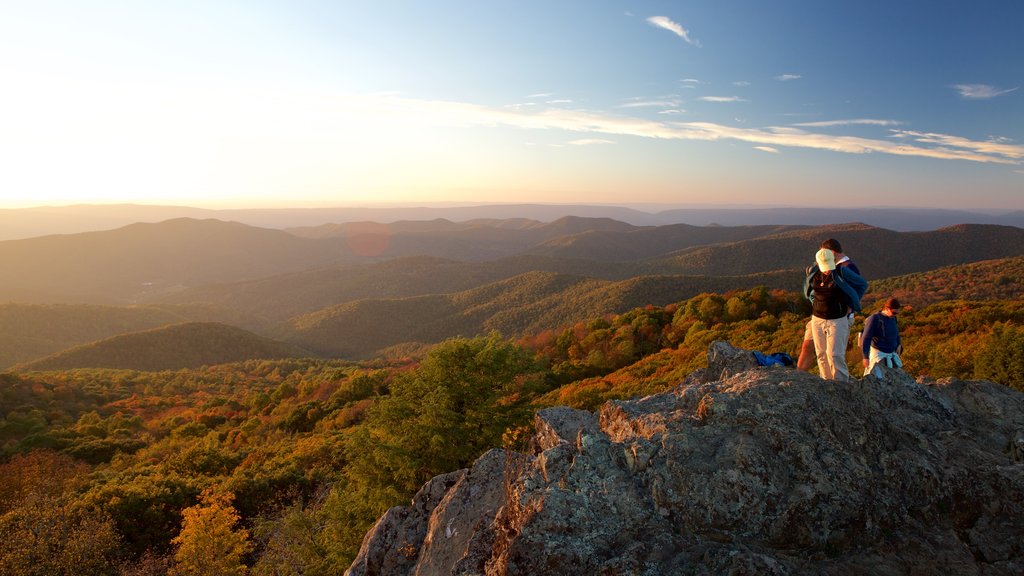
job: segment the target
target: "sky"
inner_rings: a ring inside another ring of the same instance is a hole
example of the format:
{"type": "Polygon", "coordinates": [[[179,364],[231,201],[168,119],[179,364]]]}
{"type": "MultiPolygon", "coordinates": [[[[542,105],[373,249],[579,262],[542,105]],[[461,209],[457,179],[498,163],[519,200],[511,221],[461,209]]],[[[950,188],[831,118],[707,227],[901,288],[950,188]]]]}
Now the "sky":
{"type": "Polygon", "coordinates": [[[228,0],[118,1],[0,0],[0,208],[87,203],[132,203],[227,207],[346,206],[382,203],[529,203],[700,206],[930,207],[991,211],[1024,209],[1024,2],[923,0],[730,0],[654,1],[554,0],[400,1],[228,0]]]}

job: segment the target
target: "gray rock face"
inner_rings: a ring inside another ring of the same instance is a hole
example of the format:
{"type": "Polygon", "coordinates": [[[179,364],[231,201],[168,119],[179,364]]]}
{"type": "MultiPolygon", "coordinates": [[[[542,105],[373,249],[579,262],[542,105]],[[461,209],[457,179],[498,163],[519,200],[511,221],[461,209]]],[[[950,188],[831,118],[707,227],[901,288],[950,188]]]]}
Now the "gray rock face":
{"type": "Polygon", "coordinates": [[[565,408],[538,411],[532,455],[492,450],[469,469],[436,478],[424,487],[410,506],[391,509],[367,536],[349,575],[727,574],[738,575],[855,574],[1024,575],[1024,395],[991,382],[950,380],[916,382],[898,370],[842,384],[785,367],[758,368],[749,353],[718,342],[709,351],[709,366],[669,392],[633,400],[609,402],[596,414],[565,408]]]}

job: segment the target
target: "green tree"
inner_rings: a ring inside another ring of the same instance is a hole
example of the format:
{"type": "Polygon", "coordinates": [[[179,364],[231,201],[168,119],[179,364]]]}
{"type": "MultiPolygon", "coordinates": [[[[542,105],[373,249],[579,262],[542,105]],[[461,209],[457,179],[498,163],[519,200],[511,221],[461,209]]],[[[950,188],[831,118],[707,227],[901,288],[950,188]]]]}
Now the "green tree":
{"type": "Polygon", "coordinates": [[[514,344],[493,334],[487,337],[451,339],[435,347],[418,368],[395,379],[389,396],[383,397],[368,413],[366,424],[349,445],[350,476],[358,485],[383,490],[378,496],[390,501],[388,507],[410,495],[433,476],[465,467],[486,450],[500,445],[505,430],[524,422],[529,416],[523,387],[533,383],[534,367],[532,356],[514,344]]]}
{"type": "Polygon", "coordinates": [[[1020,391],[1024,391],[1024,328],[1018,327],[1008,323],[997,323],[994,327],[992,333],[981,345],[975,358],[974,374],[976,378],[986,379],[1003,384],[1020,391]]]}

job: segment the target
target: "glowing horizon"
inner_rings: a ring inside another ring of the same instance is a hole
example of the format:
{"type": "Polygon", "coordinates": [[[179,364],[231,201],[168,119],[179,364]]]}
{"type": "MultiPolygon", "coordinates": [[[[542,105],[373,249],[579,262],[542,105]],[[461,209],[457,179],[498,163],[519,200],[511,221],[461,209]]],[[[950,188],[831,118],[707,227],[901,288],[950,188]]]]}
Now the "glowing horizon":
{"type": "Polygon", "coordinates": [[[993,59],[1021,58],[1024,46],[1019,34],[1004,34],[1024,13],[1016,4],[927,11],[929,19],[906,32],[839,6],[821,6],[797,17],[748,0],[723,8],[707,0],[668,15],[659,4],[635,3],[627,14],[611,2],[590,2],[583,13],[538,2],[522,2],[521,12],[445,1],[430,8],[403,1],[385,7],[271,4],[263,7],[193,5],[182,8],[111,1],[94,10],[64,1],[14,6],[0,28],[0,61],[13,89],[0,93],[0,208],[63,204],[129,203],[221,207],[271,207],[433,202],[831,205],[910,205],[951,208],[1014,209],[1024,205],[1024,116],[1013,65],[991,66],[993,59]],[[963,29],[955,62],[939,70],[924,63],[943,58],[942,47],[920,50],[927,26],[954,23],[963,29]],[[841,40],[861,33],[885,45],[878,55],[848,56],[841,40]],[[916,55],[896,59],[881,52],[916,55]]]}

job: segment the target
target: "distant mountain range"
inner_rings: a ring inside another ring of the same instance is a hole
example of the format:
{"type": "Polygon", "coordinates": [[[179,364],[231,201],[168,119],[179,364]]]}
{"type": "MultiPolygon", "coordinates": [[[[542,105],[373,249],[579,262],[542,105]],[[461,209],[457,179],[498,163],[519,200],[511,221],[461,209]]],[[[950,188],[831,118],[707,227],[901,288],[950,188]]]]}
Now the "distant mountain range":
{"type": "MultiPolygon", "coordinates": [[[[270,338],[274,344],[326,356],[365,358],[493,330],[512,336],[542,331],[648,304],[663,305],[706,293],[761,286],[797,291],[818,244],[826,237],[837,237],[870,281],[997,259],[1010,259],[1009,273],[998,277],[1003,289],[1014,282],[1024,250],[1024,229],[1013,226],[965,224],[928,231],[902,232],[856,223],[825,226],[767,225],[738,226],[636,225],[611,219],[570,216],[548,222],[519,218],[455,222],[447,220],[347,223],[276,230],[211,219],[180,218],[156,223],[138,223],[111,230],[0,241],[0,303],[0,353],[0,366],[68,366],[106,356],[119,358],[116,348],[141,350],[138,336],[121,341],[117,337],[190,322],[207,328],[167,332],[161,338],[190,338],[197,342],[270,338]],[[103,347],[48,360],[49,364],[24,363],[103,340],[103,347]]],[[[909,296],[923,291],[900,284],[879,285],[909,296]]],[[[204,346],[224,352],[216,358],[238,358],[229,346],[204,346]]],[[[914,281],[932,286],[958,273],[914,281]]],[[[981,269],[992,275],[999,265],[981,269]]],[[[198,357],[182,348],[185,359],[198,357]]]]}
{"type": "Polygon", "coordinates": [[[530,220],[545,223],[569,216],[611,219],[637,226],[658,226],[672,224],[739,226],[756,225],[785,225],[816,226],[853,222],[899,231],[925,231],[963,223],[990,224],[1024,227],[1024,210],[993,212],[982,212],[920,208],[819,208],[815,207],[723,208],[676,207],[657,205],[631,207],[608,205],[558,204],[509,204],[475,205],[249,209],[208,209],[180,206],[122,205],[82,205],[17,209],[0,209],[0,240],[105,230],[140,222],[154,223],[179,218],[230,220],[264,228],[281,229],[361,222],[381,222],[448,220],[454,222],[477,220],[530,220]]]}

